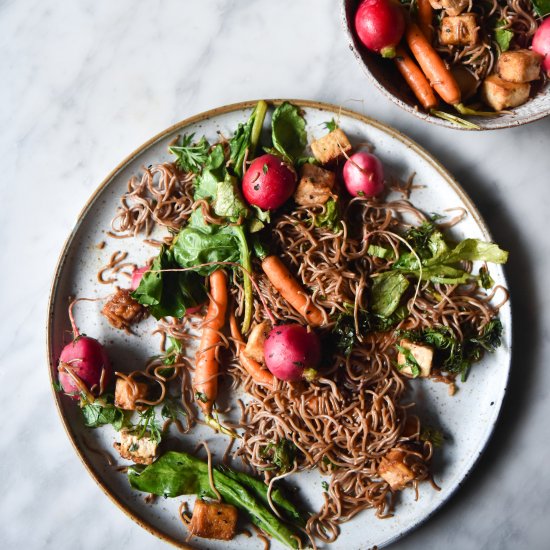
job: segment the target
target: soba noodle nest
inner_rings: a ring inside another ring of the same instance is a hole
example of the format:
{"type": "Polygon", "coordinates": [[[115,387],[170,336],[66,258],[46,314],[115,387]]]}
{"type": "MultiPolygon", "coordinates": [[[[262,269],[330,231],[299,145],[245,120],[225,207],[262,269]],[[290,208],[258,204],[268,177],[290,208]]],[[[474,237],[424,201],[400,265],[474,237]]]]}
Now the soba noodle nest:
{"type": "MultiPolygon", "coordinates": [[[[307,523],[307,533],[325,541],[335,541],[341,524],[367,508],[374,508],[379,518],[392,514],[393,504],[391,487],[376,474],[380,461],[392,448],[405,452],[405,461],[414,473],[413,488],[422,480],[432,480],[429,468],[433,443],[422,439],[420,422],[406,398],[407,380],[394,368],[396,338],[394,330],[444,325],[460,338],[466,329],[478,331],[498,313],[499,305],[491,305],[495,290],[488,296],[476,285],[458,286],[422,284],[417,296],[411,295],[408,304],[410,314],[390,331],[365,334],[347,357],[336,350],[321,368],[319,378],[309,384],[277,382],[273,389],[256,385],[239,364],[235,352],[235,343],[224,336],[218,356],[234,387],[241,386],[250,397],[247,403],[240,401],[242,437],[234,454],[268,481],[277,475],[269,458],[269,448],[284,440],[292,441],[297,450],[292,471],[317,468],[331,479],[322,507],[307,523]]],[[[328,324],[320,330],[322,340],[329,335],[337,315],[351,309],[356,313],[367,308],[371,275],[388,269],[392,261],[369,256],[366,252],[370,243],[392,248],[397,259],[401,243],[395,235],[404,233],[413,221],[416,226],[428,218],[405,199],[387,202],[355,198],[345,205],[339,231],[314,226],[313,221],[325,207],[299,207],[274,216],[270,246],[309,290],[312,302],[325,313],[328,324]]],[[[192,176],[179,173],[173,164],[162,164],[145,169],[142,177],[131,179],[112,226],[113,235],[120,237],[148,236],[156,223],[173,231],[182,226],[194,208],[206,206],[193,203],[192,176]]],[[[301,318],[270,285],[256,260],[254,275],[264,300],[276,319],[282,322],[302,322],[301,318]]],[[[193,366],[190,360],[180,355],[177,359],[173,379],[178,379],[190,429],[197,415],[193,412],[191,380],[193,366]]],[[[192,339],[193,329],[200,328],[202,318],[162,319],[155,331],[165,337],[169,335],[186,342],[192,339]]],[[[242,276],[235,270],[231,277],[232,307],[238,319],[243,315],[242,276]]],[[[162,396],[169,381],[161,376],[161,361],[150,363],[145,372],[130,373],[129,378],[152,377],[162,388],[162,396]]],[[[267,319],[260,298],[254,295],[255,322],[267,319]]],[[[435,375],[452,385],[452,376],[435,375]]],[[[450,224],[462,219],[460,214],[450,224]]]]}

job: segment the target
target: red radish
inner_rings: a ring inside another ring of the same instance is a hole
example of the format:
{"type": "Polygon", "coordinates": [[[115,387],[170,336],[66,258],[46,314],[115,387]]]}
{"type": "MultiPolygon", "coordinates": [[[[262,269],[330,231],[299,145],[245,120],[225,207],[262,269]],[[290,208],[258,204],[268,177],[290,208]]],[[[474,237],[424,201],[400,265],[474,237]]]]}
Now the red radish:
{"type": "Polygon", "coordinates": [[[381,193],[384,188],[384,173],[382,164],[378,158],[374,155],[366,152],[360,151],[351,156],[346,162],[343,169],[343,176],[346,187],[349,193],[353,196],[373,197],[381,193]]]}
{"type": "Polygon", "coordinates": [[[295,190],[297,178],[296,173],[293,168],[276,155],[266,154],[257,158],[253,161],[243,177],[242,187],[244,196],[249,203],[265,210],[273,210],[279,208],[291,197],[295,190]]]}
{"type": "Polygon", "coordinates": [[[74,319],[72,310],[77,301],[89,299],[82,299],[72,301],[69,307],[69,317],[71,324],[74,338],[72,342],[66,345],[61,352],[58,365],[58,378],[64,392],[78,400],[82,391],[90,396],[101,394],[112,378],[112,369],[107,355],[102,345],[96,339],[80,334],[74,319]]]}
{"type": "Polygon", "coordinates": [[[550,77],[550,17],[547,17],[538,28],[532,40],[532,50],[540,54],[544,57],[542,64],[542,68],[550,77]]]}
{"type": "Polygon", "coordinates": [[[150,269],[149,266],[142,266],[144,267],[136,268],[132,273],[130,289],[133,291],[137,289],[142,279],[144,274],[150,269]]]}
{"type": "Polygon", "coordinates": [[[59,360],[59,380],[64,392],[78,399],[82,390],[71,373],[80,379],[90,393],[92,388],[97,388],[96,394],[106,387],[112,376],[112,369],[106,353],[102,346],[96,339],[85,336],[79,336],[63,348],[59,360]]]}
{"type": "Polygon", "coordinates": [[[266,366],[271,373],[279,379],[287,381],[297,381],[305,378],[318,367],[321,356],[321,347],[319,339],[315,333],[307,331],[306,327],[296,324],[276,325],[271,331],[264,342],[264,353],[266,366]]]}
{"type": "Polygon", "coordinates": [[[405,29],[405,20],[402,8],[393,0],[364,0],[360,5],[356,13],[355,20],[355,29],[360,40],[368,49],[380,54],[386,58],[393,58],[396,54],[396,47],[402,39],[405,29]]]}

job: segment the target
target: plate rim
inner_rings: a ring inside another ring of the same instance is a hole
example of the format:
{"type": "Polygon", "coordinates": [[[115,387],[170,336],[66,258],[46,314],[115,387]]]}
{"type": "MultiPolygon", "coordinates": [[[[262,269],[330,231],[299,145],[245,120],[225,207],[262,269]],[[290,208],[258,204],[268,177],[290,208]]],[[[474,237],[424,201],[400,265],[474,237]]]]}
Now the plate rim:
{"type": "MultiPolygon", "coordinates": [[[[103,492],[124,514],[152,535],[176,547],[192,550],[196,548],[163,532],[155,527],[139,514],[125,505],[121,498],[108,488],[81,447],[76,434],[62,412],[60,394],[55,389],[54,366],[52,345],[54,307],[58,293],[58,282],[60,273],[68,257],[71,246],[86,215],[101,193],[123,169],[137,157],[159,141],[171,134],[193,124],[232,112],[242,111],[253,108],[259,99],[237,102],[206,110],[181,120],[156,134],[130,153],[112,169],[95,189],[82,207],[61,249],[53,272],[47,307],[46,332],[46,352],[51,394],[66,434],[72,445],[74,450],[88,473],[103,492]]],[[[347,116],[379,130],[396,139],[417,154],[443,177],[463,202],[487,239],[493,241],[491,232],[476,205],[452,174],[433,156],[415,141],[389,125],[376,119],[338,105],[314,100],[276,98],[264,100],[270,105],[278,105],[287,101],[301,108],[309,108],[347,116]]],[[[379,548],[389,545],[413,531],[426,522],[448,502],[471,474],[493,435],[501,413],[504,400],[506,396],[512,361],[513,336],[512,331],[512,304],[509,297],[510,320],[507,365],[502,396],[498,404],[493,423],[485,435],[474,459],[459,481],[450,491],[446,497],[427,514],[383,543],[379,548]]],[[[502,266],[504,284],[508,287],[505,266],[502,266]]]]}

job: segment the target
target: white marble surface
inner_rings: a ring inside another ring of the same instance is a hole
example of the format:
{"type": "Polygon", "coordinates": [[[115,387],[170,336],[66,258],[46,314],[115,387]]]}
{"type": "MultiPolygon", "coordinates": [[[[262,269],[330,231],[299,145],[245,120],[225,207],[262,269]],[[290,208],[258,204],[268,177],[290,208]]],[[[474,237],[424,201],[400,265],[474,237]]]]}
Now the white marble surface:
{"type": "Polygon", "coordinates": [[[550,208],[550,118],[519,129],[477,135],[428,126],[397,109],[371,87],[350,53],[340,26],[339,3],[335,0],[222,1],[206,0],[0,0],[0,149],[3,160],[0,213],[2,330],[0,384],[3,417],[1,443],[0,547],[34,549],[163,548],[167,546],[133,523],[104,495],[87,474],[64,434],[50,392],[45,354],[46,304],[57,255],[80,209],[104,176],[124,157],[151,136],[184,117],[223,104],[256,98],[291,97],[334,102],[387,122],[417,140],[447,166],[476,201],[500,244],[512,252],[507,271],[513,296],[515,348],[509,392],[494,437],[475,470],[452,500],[427,523],[392,547],[398,548],[501,549],[546,549],[550,535],[550,473],[548,458],[550,300],[545,292],[550,268],[550,247],[547,227],[550,208]]]}

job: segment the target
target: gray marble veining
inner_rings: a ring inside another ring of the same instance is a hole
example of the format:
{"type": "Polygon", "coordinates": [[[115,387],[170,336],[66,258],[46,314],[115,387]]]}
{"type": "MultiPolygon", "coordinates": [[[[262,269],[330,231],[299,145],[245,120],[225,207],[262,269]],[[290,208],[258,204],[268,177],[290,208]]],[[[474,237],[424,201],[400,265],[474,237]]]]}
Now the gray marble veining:
{"type": "Polygon", "coordinates": [[[205,0],[98,1],[0,0],[0,148],[3,158],[0,217],[1,303],[3,315],[0,380],[3,411],[0,471],[3,497],[0,501],[0,544],[2,548],[163,548],[167,547],[129,520],[95,485],[74,453],[60,423],[50,393],[46,364],[44,331],[46,304],[56,258],[79,210],[105,175],[142,142],[172,123],[209,108],[246,99],[283,97],[313,99],[339,104],[391,124],[422,144],[451,170],[478,205],[500,245],[512,251],[507,271],[513,297],[515,348],[509,390],[495,434],[471,477],[449,503],[422,527],[396,544],[394,548],[505,549],[543,549],[550,536],[550,470],[547,465],[550,373],[549,365],[550,296],[546,294],[550,253],[547,225],[550,202],[550,118],[522,128],[491,133],[464,133],[427,125],[399,110],[374,90],[351,55],[340,27],[339,3],[334,0],[225,1],[205,0]]]}

